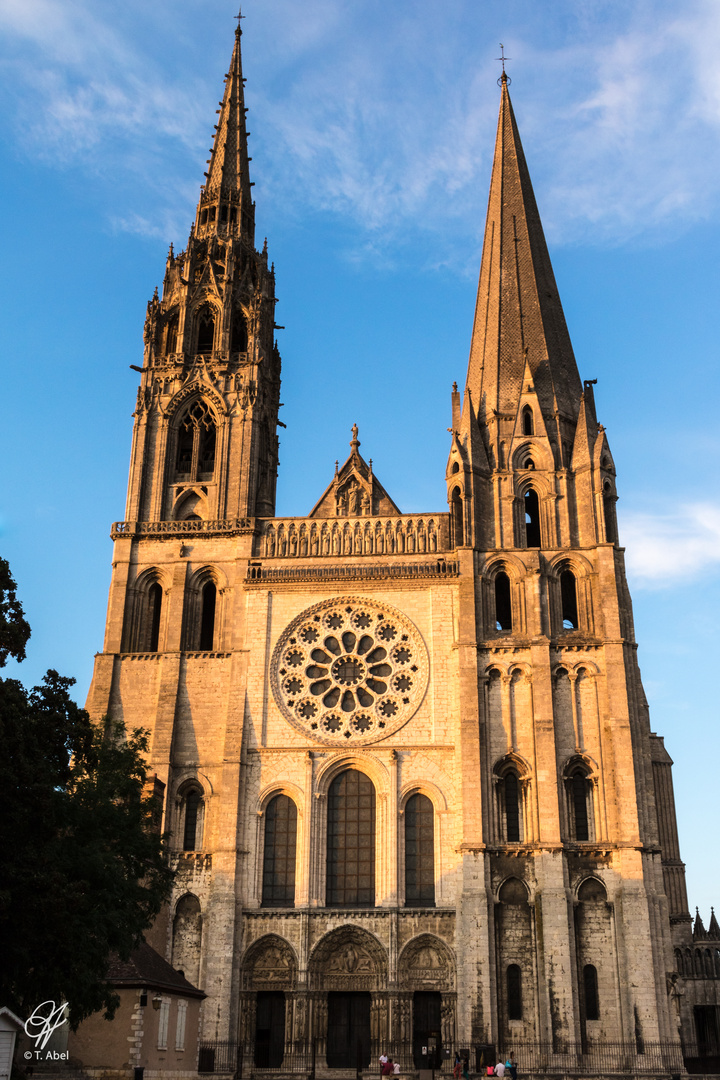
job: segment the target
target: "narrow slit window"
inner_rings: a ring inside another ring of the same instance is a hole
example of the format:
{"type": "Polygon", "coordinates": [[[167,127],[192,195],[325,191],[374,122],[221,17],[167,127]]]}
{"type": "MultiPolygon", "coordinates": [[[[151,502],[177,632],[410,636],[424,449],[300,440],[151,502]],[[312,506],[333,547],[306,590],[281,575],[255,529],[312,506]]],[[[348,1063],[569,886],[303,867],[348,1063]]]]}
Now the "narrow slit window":
{"type": "Polygon", "coordinates": [[[201,651],[209,651],[213,650],[215,623],[216,601],[217,590],[214,583],[210,581],[203,586],[201,596],[201,622],[199,647],[201,651]]]}
{"type": "Polygon", "coordinates": [[[571,779],[571,794],[575,831],[575,840],[580,841],[589,841],[589,824],[587,800],[588,792],[588,781],[584,774],[578,770],[573,775],[571,779]]]}
{"type": "Polygon", "coordinates": [[[522,431],[523,435],[530,436],[534,436],[534,421],[532,409],[527,405],[523,411],[522,422],[522,431]]]}
{"type": "Polygon", "coordinates": [[[613,543],[617,542],[616,516],[615,513],[615,500],[609,485],[606,485],[603,494],[603,505],[605,524],[605,536],[606,542],[613,543]]]}
{"type": "Polygon", "coordinates": [[[520,822],[519,787],[518,776],[511,771],[506,774],[504,782],[504,792],[506,837],[507,843],[520,842],[521,838],[520,831],[520,822]]]}
{"type": "Polygon", "coordinates": [[[521,968],[516,964],[510,964],[507,970],[507,994],[508,1020],[522,1020],[523,1013],[522,1004],[522,977],[521,968]]]}
{"type": "Polygon", "coordinates": [[[562,621],[563,629],[578,629],[578,624],[577,585],[575,576],[572,571],[567,569],[562,571],[560,579],[562,612],[562,621]]]}
{"type": "Polygon", "coordinates": [[[451,500],[453,536],[455,547],[464,546],[464,540],[463,502],[460,489],[456,487],[453,491],[451,500]]]}
{"type": "Polygon", "coordinates": [[[600,1019],[600,1015],[597,971],[594,965],[589,964],[584,966],[583,975],[586,1020],[594,1021],[600,1019]]]}
{"type": "Polygon", "coordinates": [[[539,548],[541,544],[539,502],[537,493],[533,488],[529,488],[524,497],[525,529],[526,547],[531,548],[539,548]]]}
{"type": "Polygon", "coordinates": [[[512,630],[512,614],[511,591],[509,577],[503,570],[495,576],[495,597],[496,629],[508,631],[512,630]]]}
{"type": "Polygon", "coordinates": [[[185,813],[183,843],[183,850],[188,851],[193,851],[197,850],[198,830],[198,821],[201,802],[201,796],[200,792],[196,790],[192,790],[187,795],[185,801],[185,813]]]}
{"type": "Polygon", "coordinates": [[[148,625],[149,629],[148,648],[149,652],[157,652],[159,643],[160,623],[162,604],[162,588],[160,584],[156,582],[150,586],[148,593],[148,625]]]}

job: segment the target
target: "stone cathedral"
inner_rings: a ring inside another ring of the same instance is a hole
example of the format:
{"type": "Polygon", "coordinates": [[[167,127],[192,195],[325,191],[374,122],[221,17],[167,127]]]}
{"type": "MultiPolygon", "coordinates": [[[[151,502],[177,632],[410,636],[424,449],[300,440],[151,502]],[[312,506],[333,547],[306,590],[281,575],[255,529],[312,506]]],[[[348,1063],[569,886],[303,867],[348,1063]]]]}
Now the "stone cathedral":
{"type": "MultiPolygon", "coordinates": [[[[150,937],[156,949],[206,995],[201,1010],[201,1058],[224,1046],[241,1047],[244,1070],[292,1071],[311,1046],[316,1069],[355,1071],[387,1049],[407,1071],[447,1065],[448,1054],[464,1047],[474,1072],[495,1052],[544,1048],[546,1070],[568,1071],[568,1055],[617,1044],[639,1060],[653,1048],[679,1049],[682,1032],[692,1033],[693,934],[676,831],[670,757],[651,728],[637,661],[631,603],[616,526],[616,466],[595,406],[593,386],[578,373],[504,76],[466,387],[452,390],[446,510],[405,515],[372,467],[348,413],[349,454],[303,519],[276,516],[281,359],[275,340],[275,276],[266,248],[256,249],[238,26],[204,183],[186,249],[168,254],[162,290],[148,305],[133,434],[126,519],[113,525],[114,553],[105,642],[96,661],[88,708],[151,730],[151,771],[177,871],[174,896],[150,937]]],[[[678,1068],[653,1058],[655,1076],[678,1068]]]]}

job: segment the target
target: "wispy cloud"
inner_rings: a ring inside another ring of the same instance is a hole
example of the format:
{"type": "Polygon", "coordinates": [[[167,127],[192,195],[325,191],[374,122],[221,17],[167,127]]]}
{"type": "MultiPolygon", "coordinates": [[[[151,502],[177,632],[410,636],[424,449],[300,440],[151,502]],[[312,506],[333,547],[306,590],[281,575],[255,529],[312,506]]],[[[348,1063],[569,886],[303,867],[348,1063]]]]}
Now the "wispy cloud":
{"type": "MultiPolygon", "coordinates": [[[[509,42],[516,78],[513,93],[545,223],[556,242],[588,238],[613,243],[656,236],[718,212],[720,205],[720,8],[715,0],[687,0],[680,18],[672,1],[585,4],[561,0],[538,19],[533,4],[461,1],[441,14],[429,0],[397,3],[368,19],[368,4],[349,5],[342,0],[271,0],[246,22],[246,65],[252,72],[249,93],[256,121],[258,195],[300,218],[309,211],[331,211],[351,223],[359,251],[432,233],[443,239],[430,258],[444,260],[442,243],[454,251],[470,232],[480,241],[497,105],[495,38],[509,42]]],[[[204,47],[195,34],[199,11],[192,0],[156,0],[152,7],[128,0],[121,13],[109,0],[0,0],[0,89],[16,121],[16,137],[26,154],[122,176],[141,174],[155,194],[155,207],[112,210],[130,228],[134,212],[144,219],[163,201],[178,213],[182,198],[158,179],[169,174],[198,182],[215,93],[204,47]]],[[[221,29],[226,6],[210,0],[208,9],[221,29]]]]}
{"type": "Polygon", "coordinates": [[[621,522],[621,541],[626,548],[626,561],[629,574],[635,584],[650,588],[672,587],[681,581],[696,578],[701,574],[720,570],[720,507],[710,503],[697,502],[680,505],[674,514],[629,513],[623,516],[621,522]]]}

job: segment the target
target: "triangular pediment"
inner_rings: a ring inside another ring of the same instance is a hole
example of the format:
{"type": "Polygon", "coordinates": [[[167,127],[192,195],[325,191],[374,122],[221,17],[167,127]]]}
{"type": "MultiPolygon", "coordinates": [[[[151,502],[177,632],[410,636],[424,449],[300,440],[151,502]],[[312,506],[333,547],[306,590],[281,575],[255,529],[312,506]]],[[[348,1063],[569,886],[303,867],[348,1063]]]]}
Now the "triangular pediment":
{"type": "Polygon", "coordinates": [[[357,438],[357,428],[355,425],[351,444],[351,453],[341,468],[337,467],[333,479],[311,511],[309,516],[315,518],[355,517],[367,516],[399,516],[401,512],[372,471],[372,461],[366,462],[360,454],[358,448],[360,444],[357,438]]]}

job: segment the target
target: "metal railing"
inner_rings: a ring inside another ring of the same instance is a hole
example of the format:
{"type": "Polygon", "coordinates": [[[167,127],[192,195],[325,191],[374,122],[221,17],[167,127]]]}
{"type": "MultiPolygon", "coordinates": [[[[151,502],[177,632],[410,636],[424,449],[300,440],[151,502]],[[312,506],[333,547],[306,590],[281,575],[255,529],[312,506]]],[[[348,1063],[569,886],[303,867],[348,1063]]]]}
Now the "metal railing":
{"type": "Polygon", "coordinates": [[[514,1062],[519,1078],[551,1076],[589,1076],[677,1077],[687,1069],[692,1075],[717,1071],[718,1059],[700,1055],[695,1047],[685,1047],[685,1062],[683,1050],[678,1042],[591,1042],[499,1041],[495,1044],[444,1044],[433,1050],[420,1042],[379,1044],[374,1041],[347,1047],[341,1053],[330,1051],[324,1038],[307,1042],[286,1044],[258,1043],[245,1046],[224,1042],[206,1042],[200,1044],[198,1068],[199,1073],[233,1073],[239,1078],[258,1076],[302,1076],[312,1080],[318,1077],[380,1076],[379,1056],[384,1052],[399,1066],[401,1077],[412,1076],[422,1069],[432,1069],[436,1077],[461,1080],[465,1073],[474,1077],[484,1076],[500,1060],[514,1062]]]}

